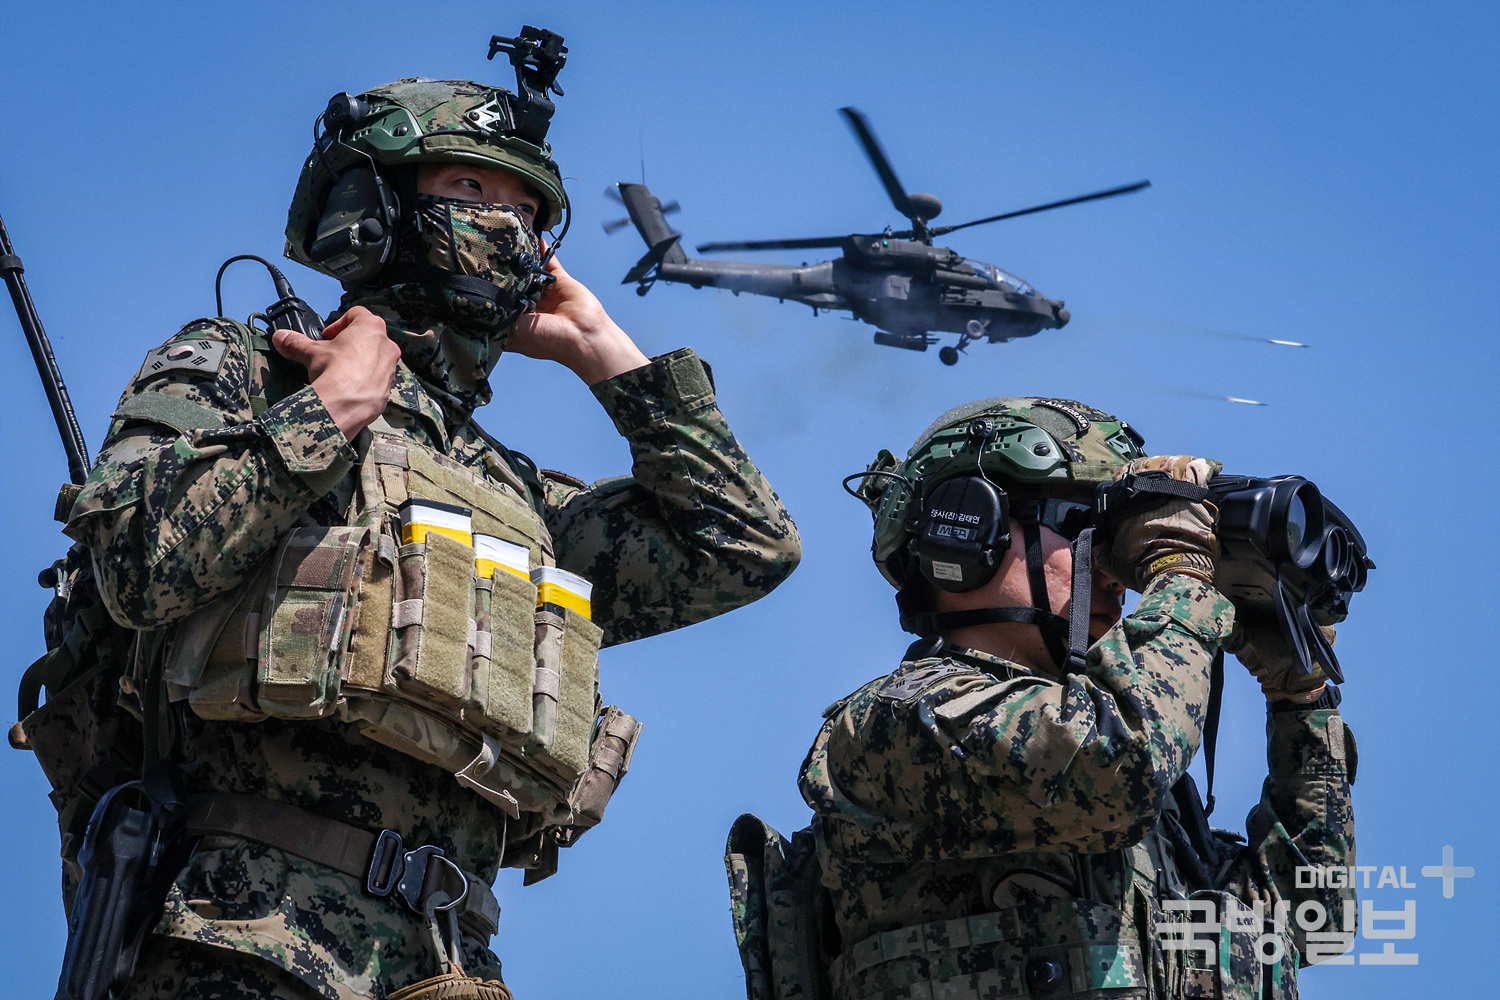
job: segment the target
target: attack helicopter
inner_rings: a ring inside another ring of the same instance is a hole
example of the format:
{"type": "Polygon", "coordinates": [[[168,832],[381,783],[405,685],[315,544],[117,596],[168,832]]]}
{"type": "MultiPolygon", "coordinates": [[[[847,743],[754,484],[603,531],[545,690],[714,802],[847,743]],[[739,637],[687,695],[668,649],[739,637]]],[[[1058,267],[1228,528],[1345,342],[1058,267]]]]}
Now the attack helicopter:
{"type": "Polygon", "coordinates": [[[657,281],[686,283],[696,288],[710,286],[800,302],[815,310],[845,310],[877,328],[875,344],[922,352],[940,341],[935,333],[957,333],[957,343],[940,348],[939,359],[953,366],[972,343],[982,340],[998,343],[1065,326],[1070,317],[1062,301],[1045,298],[1028,282],[990,263],[967,258],[952,249],[933,245],[933,239],[962,229],[1138,191],[1151,185],[1144,181],[948,226],[928,225],[943,209],[938,196],[906,192],[863,114],[849,106],[841,109],[896,208],[911,224],[906,230],[816,238],[718,242],[699,244],[697,252],[840,248],[841,258],[798,266],[689,258],[680,245],[681,237],[664,219],[679,207],[675,201],[663,206],[645,185],[621,182],[605,193],[624,205],[630,217],[603,223],[607,234],[633,223],[649,249],[623,279],[644,296],[657,281]]]}

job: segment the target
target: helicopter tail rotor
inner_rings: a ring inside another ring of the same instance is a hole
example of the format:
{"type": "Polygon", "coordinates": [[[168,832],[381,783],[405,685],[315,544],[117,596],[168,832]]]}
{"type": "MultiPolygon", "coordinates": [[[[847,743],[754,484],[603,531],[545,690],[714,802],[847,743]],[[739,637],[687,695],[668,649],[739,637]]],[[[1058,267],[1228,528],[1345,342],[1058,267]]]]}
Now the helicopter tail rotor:
{"type": "Polygon", "coordinates": [[[680,245],[681,235],[666,222],[665,215],[679,210],[680,206],[674,201],[664,205],[643,184],[623,183],[616,185],[618,198],[628,211],[628,218],[605,223],[605,232],[611,233],[633,223],[647,245],[647,251],[622,280],[623,284],[637,283],[638,294],[645,294],[655,279],[654,272],[662,263],[683,263],[689,259],[680,245]]]}
{"type": "MultiPolygon", "coordinates": [[[[632,224],[633,218],[628,216],[605,221],[601,224],[605,235],[611,235],[632,224]]],[[[604,193],[606,197],[620,205],[626,204],[618,185],[611,185],[605,189],[604,193]]],[[[660,206],[660,214],[664,216],[679,212],[681,207],[678,201],[674,200],[660,206]]]]}

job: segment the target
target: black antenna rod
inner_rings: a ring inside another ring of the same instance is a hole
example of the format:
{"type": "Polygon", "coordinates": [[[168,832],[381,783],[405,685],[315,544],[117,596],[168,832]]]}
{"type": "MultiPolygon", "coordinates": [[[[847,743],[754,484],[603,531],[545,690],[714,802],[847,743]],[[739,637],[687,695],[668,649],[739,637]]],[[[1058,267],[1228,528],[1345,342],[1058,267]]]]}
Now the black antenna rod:
{"type": "Polygon", "coordinates": [[[48,338],[41,323],[24,278],[24,267],[20,257],[16,255],[2,218],[0,218],[0,272],[8,288],[40,377],[66,452],[71,483],[81,485],[86,479],[91,465],[86,444],[48,338]]]}

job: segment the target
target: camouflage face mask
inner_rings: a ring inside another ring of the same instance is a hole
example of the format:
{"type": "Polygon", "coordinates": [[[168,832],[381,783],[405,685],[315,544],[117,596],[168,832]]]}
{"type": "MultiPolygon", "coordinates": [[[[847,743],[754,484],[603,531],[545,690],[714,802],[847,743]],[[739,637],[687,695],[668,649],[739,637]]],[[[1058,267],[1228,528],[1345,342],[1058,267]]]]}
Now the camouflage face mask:
{"type": "Polygon", "coordinates": [[[486,373],[494,365],[517,318],[529,308],[545,285],[539,240],[513,206],[497,203],[473,202],[419,193],[415,221],[402,238],[388,276],[394,280],[400,304],[444,320],[475,341],[473,345],[475,367],[486,373]],[[473,277],[489,285],[470,290],[449,282],[451,276],[473,277]]]}
{"type": "Polygon", "coordinates": [[[382,287],[345,293],[341,310],[357,304],[380,310],[389,309],[390,335],[402,348],[403,358],[429,391],[461,414],[488,402],[491,395],[487,377],[501,355],[515,322],[548,285],[541,261],[539,240],[512,206],[495,203],[479,203],[423,194],[416,196],[416,219],[406,227],[391,263],[382,273],[382,287]],[[454,277],[479,279],[478,294],[452,284],[454,277]]]}

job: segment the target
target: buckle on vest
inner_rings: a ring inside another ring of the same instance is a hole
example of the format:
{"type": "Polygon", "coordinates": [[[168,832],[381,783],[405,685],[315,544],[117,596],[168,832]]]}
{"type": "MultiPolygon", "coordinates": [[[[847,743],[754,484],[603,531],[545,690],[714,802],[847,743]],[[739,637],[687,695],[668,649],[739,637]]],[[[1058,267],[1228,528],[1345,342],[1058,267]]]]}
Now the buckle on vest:
{"type": "Polygon", "coordinates": [[[368,893],[380,899],[395,895],[416,915],[427,917],[425,902],[439,890],[446,892],[449,901],[433,907],[434,912],[454,911],[467,897],[469,889],[468,877],[436,846],[424,845],[405,852],[401,836],[393,830],[383,829],[377,836],[366,878],[365,888],[368,893]]]}

